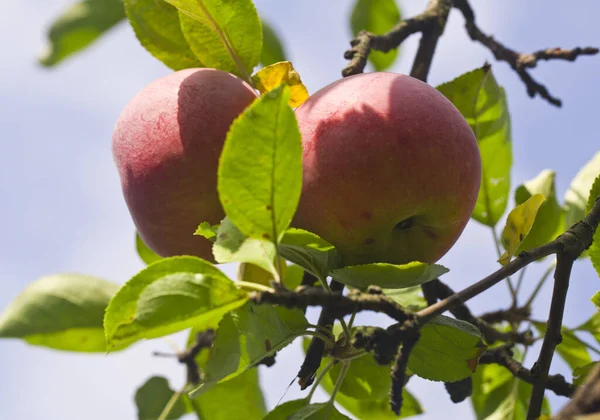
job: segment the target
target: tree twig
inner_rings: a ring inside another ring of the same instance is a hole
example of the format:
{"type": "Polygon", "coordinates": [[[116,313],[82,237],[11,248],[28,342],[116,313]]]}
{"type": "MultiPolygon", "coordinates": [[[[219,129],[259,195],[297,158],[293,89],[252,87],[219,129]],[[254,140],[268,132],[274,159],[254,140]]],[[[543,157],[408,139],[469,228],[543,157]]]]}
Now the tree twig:
{"type": "Polygon", "coordinates": [[[579,415],[583,414],[596,413],[600,411],[600,365],[597,365],[590,373],[586,379],[584,384],[578,388],[573,398],[553,419],[558,420],[565,420],[572,419],[579,415]]]}
{"type": "Polygon", "coordinates": [[[471,39],[480,43],[489,49],[493,54],[497,60],[507,62],[517,73],[525,85],[529,96],[534,97],[538,95],[553,105],[560,107],[562,104],[561,100],[551,95],[547,88],[543,85],[534,80],[527,70],[536,67],[538,61],[558,59],[562,60],[573,61],[578,57],[582,55],[594,55],[598,53],[600,49],[591,47],[579,48],[579,47],[569,50],[558,48],[550,48],[532,53],[519,53],[506,47],[491,36],[487,35],[479,28],[475,22],[475,16],[468,0],[455,0],[454,7],[461,11],[465,19],[465,27],[471,39]]]}

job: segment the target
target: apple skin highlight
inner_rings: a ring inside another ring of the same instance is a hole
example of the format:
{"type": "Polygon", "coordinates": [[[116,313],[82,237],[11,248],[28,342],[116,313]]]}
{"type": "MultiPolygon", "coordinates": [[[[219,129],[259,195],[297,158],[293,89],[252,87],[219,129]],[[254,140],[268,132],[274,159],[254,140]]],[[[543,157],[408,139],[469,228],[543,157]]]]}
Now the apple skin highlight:
{"type": "Polygon", "coordinates": [[[203,237],[192,235],[203,220],[216,225],[225,217],[217,192],[217,171],[219,157],[230,125],[257,97],[255,91],[241,79],[224,71],[203,68],[182,70],[168,75],[149,84],[130,101],[120,115],[115,128],[112,140],[113,155],[119,171],[123,193],[138,232],[145,243],[155,252],[164,257],[178,255],[194,255],[214,262],[211,243],[203,237]]]}
{"type": "Polygon", "coordinates": [[[416,261],[433,263],[441,258],[454,244],[467,224],[476,202],[481,180],[481,162],[477,142],[469,125],[454,105],[432,86],[408,76],[384,72],[357,75],[339,80],[315,93],[296,110],[303,143],[303,191],[293,225],[316,233],[337,247],[345,265],[381,262],[400,264],[416,261]]]}

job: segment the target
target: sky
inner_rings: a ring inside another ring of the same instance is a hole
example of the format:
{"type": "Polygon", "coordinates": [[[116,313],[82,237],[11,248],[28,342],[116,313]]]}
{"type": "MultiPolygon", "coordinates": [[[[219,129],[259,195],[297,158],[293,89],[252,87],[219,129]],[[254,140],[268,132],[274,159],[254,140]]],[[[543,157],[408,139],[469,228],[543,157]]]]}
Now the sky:
{"type": "MultiPolygon", "coordinates": [[[[53,70],[41,69],[34,60],[44,47],[45,30],[53,17],[69,4],[69,0],[26,0],[0,3],[0,38],[3,45],[0,61],[0,219],[3,233],[0,248],[0,310],[8,305],[26,285],[44,275],[63,272],[86,273],[122,284],[144,266],[133,249],[133,224],[125,206],[110,149],[111,134],[118,115],[128,101],[147,84],[171,71],[141,48],[128,25],[120,24],[90,49],[53,70]]],[[[565,103],[562,109],[557,109],[540,99],[529,99],[523,85],[506,63],[496,63],[489,51],[467,38],[460,13],[453,11],[434,58],[429,83],[435,86],[490,61],[498,82],[506,88],[512,121],[514,165],[512,172],[514,187],[545,169],[557,170],[557,196],[562,197],[575,173],[600,149],[597,127],[600,56],[580,58],[577,62],[543,62],[531,73],[565,103]]],[[[184,381],[182,369],[172,360],[152,357],[152,350],[170,350],[168,342],[161,339],[138,344],[116,355],[80,355],[33,347],[16,340],[0,340],[0,418],[15,420],[136,419],[133,393],[151,375],[166,375],[177,388],[184,381]]],[[[311,93],[340,78],[349,39],[350,0],[307,1],[255,0],[259,13],[282,34],[289,56],[311,93]]],[[[521,52],[544,48],[585,46],[600,42],[600,28],[597,24],[600,3],[593,0],[552,3],[542,0],[472,1],[480,28],[521,52]]],[[[498,268],[489,229],[471,221],[455,247],[440,262],[452,270],[443,279],[456,290],[461,289],[498,268]]],[[[566,325],[575,326],[592,315],[591,294],[600,288],[600,283],[588,260],[575,263],[565,317],[566,325]]],[[[294,376],[303,358],[297,341],[280,353],[274,368],[260,368],[267,405],[273,408],[294,376]]],[[[452,405],[441,384],[414,379],[409,386],[428,412],[420,418],[473,418],[469,402],[452,405]]],[[[478,313],[509,305],[506,285],[499,285],[472,301],[471,307],[478,313]]],[[[400,58],[391,71],[408,74],[419,37],[414,35],[402,47],[400,58]]],[[[536,319],[546,319],[551,288],[547,285],[542,292],[535,311],[536,319]]],[[[423,10],[426,0],[399,1],[405,16],[411,16],[423,10]]],[[[525,285],[529,289],[541,275],[547,261],[528,268],[525,285]]],[[[555,359],[551,371],[570,375],[564,364],[555,359]]],[[[292,399],[305,395],[293,384],[284,399],[292,399]]],[[[377,322],[381,317],[364,316],[361,323],[377,322]]],[[[554,397],[550,399],[555,409],[565,401],[554,397]]],[[[182,347],[185,338],[180,334],[172,339],[182,347]]],[[[325,393],[316,393],[316,401],[325,401],[325,393]]]]}

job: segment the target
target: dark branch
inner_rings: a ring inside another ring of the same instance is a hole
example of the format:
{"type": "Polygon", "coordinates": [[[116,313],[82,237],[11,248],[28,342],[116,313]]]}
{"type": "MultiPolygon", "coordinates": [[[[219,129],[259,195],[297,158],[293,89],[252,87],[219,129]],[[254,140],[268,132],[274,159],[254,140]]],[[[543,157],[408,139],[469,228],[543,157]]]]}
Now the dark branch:
{"type": "Polygon", "coordinates": [[[490,324],[495,324],[499,323],[506,322],[513,324],[525,321],[531,316],[531,309],[526,307],[519,307],[513,308],[499,310],[485,313],[480,315],[479,318],[486,322],[490,324]]]}
{"type": "MultiPolygon", "coordinates": [[[[502,346],[487,351],[482,355],[479,361],[480,364],[498,364],[504,367],[512,373],[517,378],[533,385],[537,379],[530,371],[522,366],[519,362],[514,359],[509,346],[502,346]]],[[[572,397],[575,391],[576,387],[572,384],[566,381],[562,375],[549,375],[546,385],[546,388],[552,391],[558,396],[572,397]]]]}
{"type": "MultiPolygon", "coordinates": [[[[307,350],[304,361],[298,373],[300,389],[304,390],[313,383],[317,371],[319,367],[325,351],[325,342],[317,337],[313,337],[307,350]]],[[[335,314],[328,308],[323,306],[317,325],[320,327],[330,330],[336,318],[335,314]]],[[[344,288],[343,284],[336,281],[332,280],[330,284],[331,291],[340,296],[344,288]]],[[[323,291],[322,289],[302,286],[297,289],[304,290],[310,290],[319,291],[331,298],[332,295],[323,291]]],[[[265,297],[260,296],[259,300],[265,297]]],[[[302,307],[305,309],[308,305],[302,307]]],[[[280,291],[277,296],[281,295],[280,291]]]]}
{"type": "Polygon", "coordinates": [[[390,405],[392,410],[397,415],[399,415],[403,404],[403,396],[402,392],[407,379],[406,373],[410,354],[421,336],[417,328],[411,330],[398,351],[396,361],[391,369],[391,375],[392,383],[390,393],[390,405]]]}
{"type": "Polygon", "coordinates": [[[506,47],[497,41],[492,37],[482,32],[475,22],[475,16],[468,0],[455,0],[454,7],[461,11],[466,21],[465,25],[467,32],[472,40],[476,41],[487,47],[493,54],[497,60],[507,62],[517,73],[525,85],[529,96],[533,98],[536,94],[545,99],[550,103],[559,107],[562,105],[561,100],[551,95],[547,88],[533,79],[526,68],[535,68],[538,61],[556,59],[571,61],[582,55],[594,55],[599,52],[598,48],[589,47],[566,50],[559,48],[551,48],[531,53],[519,53],[506,47]]]}
{"type": "Polygon", "coordinates": [[[541,410],[548,379],[548,374],[553,356],[557,345],[562,341],[561,329],[572,266],[576,258],[574,258],[562,252],[557,255],[557,264],[554,277],[554,287],[546,332],[540,353],[538,359],[532,368],[532,372],[536,378],[534,382],[528,412],[527,418],[538,418],[541,414],[541,410]]]}

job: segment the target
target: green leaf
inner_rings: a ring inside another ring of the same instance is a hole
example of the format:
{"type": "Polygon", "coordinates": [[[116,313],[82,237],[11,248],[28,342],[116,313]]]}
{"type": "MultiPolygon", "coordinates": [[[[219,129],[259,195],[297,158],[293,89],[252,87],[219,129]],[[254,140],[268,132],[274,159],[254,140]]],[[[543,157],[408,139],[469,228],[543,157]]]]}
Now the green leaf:
{"type": "Polygon", "coordinates": [[[247,299],[247,293],[237,289],[234,283],[209,262],[196,257],[184,256],[163,259],[149,266],[137,274],[120,289],[110,303],[105,315],[104,324],[109,351],[118,346],[126,346],[139,340],[160,337],[188,328],[230,311],[244,304],[247,299]]]}
{"type": "MultiPolygon", "coordinates": [[[[382,35],[390,31],[401,19],[401,14],[395,0],[357,0],[353,9],[350,20],[350,24],[353,35],[356,36],[360,31],[364,30],[378,35],[382,35]]],[[[398,49],[393,49],[386,53],[378,51],[370,51],[369,60],[373,65],[376,71],[383,71],[389,68],[394,62],[398,55],[398,49]]]]}
{"type": "Polygon", "coordinates": [[[408,288],[400,289],[382,289],[383,294],[392,299],[397,303],[403,307],[410,310],[417,311],[424,308],[428,306],[427,303],[422,295],[422,289],[418,286],[408,288]]]}
{"type": "Polygon", "coordinates": [[[546,199],[542,194],[535,194],[528,199],[523,203],[517,206],[509,213],[501,238],[502,245],[506,250],[498,261],[504,265],[508,263],[526,238],[531,230],[536,219],[539,209],[546,199]]]}
{"type": "MultiPolygon", "coordinates": [[[[473,377],[473,393],[471,400],[477,420],[526,420],[532,386],[522,381],[515,379],[507,369],[499,365],[492,364],[488,365],[480,365],[473,377]]],[[[551,411],[548,401],[545,397],[542,407],[542,414],[549,415],[551,411]]]]}
{"type": "Polygon", "coordinates": [[[121,0],[84,0],[70,5],[51,25],[48,32],[49,45],[46,52],[40,56],[39,61],[41,65],[48,67],[54,66],[70,56],[83,50],[95,41],[110,29],[125,18],[124,8],[121,0]]]}
{"type": "Polygon", "coordinates": [[[304,269],[298,265],[292,264],[286,266],[284,275],[283,282],[286,287],[291,290],[295,290],[299,286],[301,285],[303,279],[304,273],[304,269]]]}
{"type": "MultiPolygon", "coordinates": [[[[561,332],[562,338],[561,343],[556,347],[556,351],[569,366],[572,369],[583,366],[591,362],[592,360],[585,345],[580,341],[571,329],[563,327],[561,332]]],[[[541,335],[545,337],[546,329],[546,323],[540,322],[533,322],[534,327],[538,330],[541,335]]]]}
{"type": "Polygon", "coordinates": [[[262,20],[263,42],[260,61],[263,66],[268,66],[268,65],[287,60],[283,46],[275,30],[264,20],[262,20]]]}
{"type": "Polygon", "coordinates": [[[318,403],[305,406],[291,416],[288,420],[352,420],[341,413],[332,405],[328,403],[318,403]]]}
{"type": "Polygon", "coordinates": [[[229,218],[225,218],[222,222],[217,232],[217,239],[213,246],[213,253],[217,262],[223,263],[234,262],[246,262],[254,264],[269,272],[273,273],[277,272],[273,263],[275,256],[275,247],[273,243],[262,239],[249,238],[241,232],[233,224],[229,218]]]}
{"type": "Polygon", "coordinates": [[[220,159],[218,173],[218,188],[220,199],[226,214],[241,232],[252,238],[264,239],[277,242],[291,222],[300,198],[302,179],[302,150],[300,133],[294,113],[288,104],[290,96],[289,86],[282,86],[262,96],[245,110],[243,114],[234,121],[227,136],[220,159]]]}
{"type": "Polygon", "coordinates": [[[305,399],[300,399],[298,400],[288,401],[276,407],[270,412],[265,416],[263,420],[286,420],[305,406],[310,403],[305,399]]]}
{"type": "Polygon", "coordinates": [[[218,384],[213,387],[207,392],[199,395],[191,401],[195,408],[195,412],[199,414],[202,420],[231,420],[235,419],[254,420],[262,420],[266,413],[266,408],[262,391],[259,382],[259,376],[258,369],[250,369],[230,380],[218,384]]]}
{"type": "Polygon", "coordinates": [[[286,230],[280,244],[278,246],[281,256],[290,261],[302,267],[316,276],[324,279],[332,269],[339,267],[341,263],[341,258],[335,247],[315,234],[301,229],[291,228],[286,230]]]}
{"type": "Polygon", "coordinates": [[[205,67],[192,51],[185,38],[181,29],[178,10],[162,0],[124,0],[125,10],[130,23],[134,30],[135,34],[142,46],[156,58],[172,69],[177,70],[199,67],[205,67]]]}
{"type": "Polygon", "coordinates": [[[574,329],[576,331],[585,331],[590,333],[595,339],[600,344],[600,312],[595,312],[586,322],[579,326],[574,329]]]}
{"type": "Polygon", "coordinates": [[[423,263],[415,261],[407,264],[399,265],[384,263],[375,263],[362,265],[350,266],[334,270],[330,273],[334,279],[348,286],[360,289],[365,289],[370,285],[376,285],[380,287],[389,289],[413,287],[430,281],[448,272],[448,268],[435,264],[423,263]]]}
{"type": "Polygon", "coordinates": [[[138,254],[142,261],[148,265],[158,260],[163,259],[148,247],[143,241],[140,236],[136,232],[136,250],[138,254]]]}
{"type": "Polygon", "coordinates": [[[546,199],[539,208],[533,225],[531,229],[519,247],[517,252],[529,250],[547,243],[554,239],[565,230],[564,221],[564,211],[562,207],[558,202],[556,198],[555,183],[555,171],[544,170],[535,178],[526,182],[515,190],[515,200],[517,205],[522,204],[536,194],[542,194],[546,199]]]}
{"type": "Polygon", "coordinates": [[[300,309],[291,309],[246,303],[245,305],[225,315],[218,328],[205,373],[204,383],[194,391],[194,396],[211,389],[214,384],[233,378],[253,366],[261,360],[291,343],[297,337],[303,335],[309,325],[300,309]]]}
{"type": "MultiPolygon", "coordinates": [[[[138,413],[137,420],[154,420],[158,419],[163,410],[175,392],[170,387],[167,379],[163,377],[153,376],[146,381],[135,393],[135,401],[138,413]]],[[[166,419],[171,420],[178,419],[183,416],[189,411],[180,397],[170,412],[166,419]]]]}
{"type": "Polygon", "coordinates": [[[565,218],[567,229],[577,222],[583,219],[585,215],[585,211],[588,204],[590,192],[595,179],[600,175],[600,152],[598,152],[579,172],[571,182],[570,186],[565,195],[565,205],[566,213],[565,218]]]}
{"type": "Polygon", "coordinates": [[[415,374],[423,378],[436,381],[453,382],[466,378],[474,373],[480,356],[486,349],[481,334],[478,329],[469,323],[444,316],[438,316],[421,328],[421,336],[409,358],[408,368],[415,374]]]}
{"type": "MultiPolygon", "coordinates": [[[[384,400],[388,395],[391,383],[390,374],[390,366],[381,365],[376,362],[371,354],[367,354],[352,361],[339,391],[348,397],[360,400],[384,400]]],[[[338,362],[329,372],[332,382],[335,383],[341,371],[342,364],[338,362]]]]}
{"type": "Polygon", "coordinates": [[[596,307],[596,309],[600,309],[600,291],[594,294],[590,300],[592,301],[592,302],[596,307]]]}
{"type": "Polygon", "coordinates": [[[482,184],[472,217],[479,222],[490,227],[494,227],[506,210],[510,188],[510,172],[512,164],[512,150],[510,118],[504,89],[497,84],[490,69],[485,67],[464,74],[452,81],[437,87],[458,109],[467,120],[474,132],[478,142],[482,161],[482,184]]]}
{"type": "Polygon", "coordinates": [[[235,74],[248,81],[253,68],[258,64],[262,48],[262,32],[261,23],[256,10],[251,0],[165,0],[180,10],[181,28],[185,38],[195,55],[206,67],[215,68],[235,74]]]}
{"type": "Polygon", "coordinates": [[[104,336],[103,323],[104,312],[112,297],[119,289],[118,285],[98,278],[76,274],[59,274],[43,277],[25,288],[21,293],[0,315],[0,338],[20,338],[31,344],[61,350],[83,352],[106,352],[106,344],[104,336]]]}
{"type": "Polygon", "coordinates": [[[205,221],[200,224],[194,233],[194,235],[201,236],[213,242],[215,242],[218,231],[220,225],[212,225],[205,221]]]}
{"type": "MultiPolygon", "coordinates": [[[[587,252],[589,255],[592,263],[598,275],[600,276],[600,229],[597,229],[595,233],[593,238],[593,242],[591,246],[587,252]]],[[[600,175],[597,176],[590,190],[586,212],[586,214],[590,212],[598,197],[600,197],[600,175]]],[[[600,301],[600,298],[597,300],[600,301]]]]}

